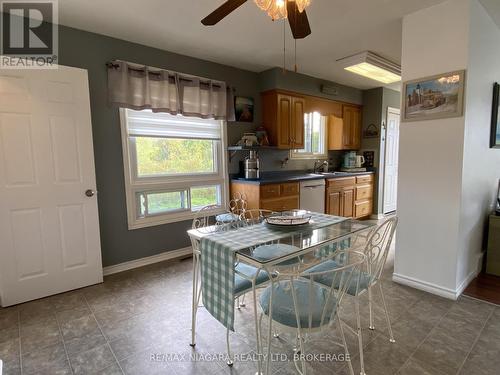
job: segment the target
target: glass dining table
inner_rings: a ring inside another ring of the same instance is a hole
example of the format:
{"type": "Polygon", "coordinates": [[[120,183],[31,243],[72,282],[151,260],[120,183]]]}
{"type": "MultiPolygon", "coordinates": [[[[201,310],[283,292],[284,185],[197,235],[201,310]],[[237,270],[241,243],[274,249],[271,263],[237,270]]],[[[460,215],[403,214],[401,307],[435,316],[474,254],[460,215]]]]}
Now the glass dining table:
{"type": "Polygon", "coordinates": [[[248,280],[247,292],[252,294],[254,315],[256,328],[258,363],[258,374],[262,374],[260,336],[257,318],[257,298],[256,289],[262,285],[262,274],[266,275],[269,282],[275,274],[300,263],[301,267],[312,267],[320,263],[327,256],[337,251],[355,248],[361,239],[366,237],[376,225],[342,217],[310,212],[311,218],[309,224],[296,227],[285,228],[272,226],[263,222],[253,222],[249,224],[244,221],[220,226],[209,226],[188,231],[193,247],[193,281],[192,330],[191,345],[195,346],[196,317],[201,295],[203,299],[203,306],[220,322],[226,327],[228,332],[234,330],[235,278],[248,280]],[[241,264],[249,266],[256,271],[251,274],[239,270],[241,264]]]}

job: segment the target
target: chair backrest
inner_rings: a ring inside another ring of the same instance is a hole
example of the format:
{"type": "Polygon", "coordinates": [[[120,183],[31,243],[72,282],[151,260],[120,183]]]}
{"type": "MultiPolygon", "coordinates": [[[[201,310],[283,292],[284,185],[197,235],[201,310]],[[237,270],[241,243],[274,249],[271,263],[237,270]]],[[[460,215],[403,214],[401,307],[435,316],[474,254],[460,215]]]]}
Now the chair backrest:
{"type": "Polygon", "coordinates": [[[241,214],[240,215],[240,220],[244,222],[248,225],[250,225],[259,224],[263,222],[265,218],[275,213],[276,212],[268,210],[262,209],[248,209],[250,210],[246,210],[241,214]]]}
{"type": "Polygon", "coordinates": [[[283,278],[289,282],[289,290],[292,295],[294,303],[294,309],[297,321],[297,325],[300,329],[307,330],[317,329],[325,326],[333,322],[339,310],[340,303],[352,283],[357,286],[359,285],[361,272],[358,271],[362,265],[366,261],[366,257],[362,252],[350,250],[343,250],[330,255],[327,260],[331,260],[342,259],[343,265],[338,267],[327,267],[323,270],[319,269],[315,272],[308,271],[309,267],[289,274],[281,273],[279,279],[283,278]],[[298,292],[305,292],[306,298],[300,299],[298,292]],[[302,283],[302,287],[298,286],[302,283]]]}
{"type": "Polygon", "coordinates": [[[236,193],[233,195],[233,199],[229,202],[229,208],[232,213],[236,215],[240,215],[244,213],[247,209],[247,198],[245,194],[240,193],[236,193]]]}
{"type": "Polygon", "coordinates": [[[365,246],[364,252],[366,256],[367,267],[367,271],[371,276],[372,282],[377,280],[381,277],[390,249],[398,221],[397,217],[393,217],[388,219],[378,226],[370,235],[365,246]]]}
{"type": "Polygon", "coordinates": [[[208,205],[203,207],[199,210],[196,213],[192,223],[192,229],[196,229],[200,230],[205,229],[212,226],[217,225],[216,221],[213,218],[213,211],[219,209],[220,207],[216,205],[208,205]]]}

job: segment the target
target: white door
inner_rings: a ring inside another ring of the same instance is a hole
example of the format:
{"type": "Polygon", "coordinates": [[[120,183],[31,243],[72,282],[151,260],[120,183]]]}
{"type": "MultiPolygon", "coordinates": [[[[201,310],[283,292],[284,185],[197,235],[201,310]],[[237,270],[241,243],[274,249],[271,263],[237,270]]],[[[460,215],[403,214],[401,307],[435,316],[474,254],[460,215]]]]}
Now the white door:
{"type": "Polygon", "coordinates": [[[102,271],[97,204],[96,195],[86,196],[86,190],[96,191],[87,70],[60,66],[53,70],[0,70],[0,289],[2,306],[7,306],[93,284],[102,282],[102,271]]]}
{"type": "Polygon", "coordinates": [[[399,141],[400,109],[388,108],[385,141],[384,185],[383,206],[383,212],[387,213],[395,211],[397,207],[397,191],[398,169],[399,141]]]}

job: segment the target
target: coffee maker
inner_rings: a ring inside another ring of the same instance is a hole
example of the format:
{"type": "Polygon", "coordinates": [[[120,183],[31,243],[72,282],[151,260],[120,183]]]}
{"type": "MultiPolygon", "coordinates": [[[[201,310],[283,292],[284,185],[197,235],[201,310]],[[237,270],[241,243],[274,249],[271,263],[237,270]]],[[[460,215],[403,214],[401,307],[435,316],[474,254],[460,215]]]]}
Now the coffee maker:
{"type": "Polygon", "coordinates": [[[245,179],[259,179],[260,177],[260,161],[256,150],[250,150],[249,155],[244,161],[243,163],[244,169],[244,175],[245,179]]]}

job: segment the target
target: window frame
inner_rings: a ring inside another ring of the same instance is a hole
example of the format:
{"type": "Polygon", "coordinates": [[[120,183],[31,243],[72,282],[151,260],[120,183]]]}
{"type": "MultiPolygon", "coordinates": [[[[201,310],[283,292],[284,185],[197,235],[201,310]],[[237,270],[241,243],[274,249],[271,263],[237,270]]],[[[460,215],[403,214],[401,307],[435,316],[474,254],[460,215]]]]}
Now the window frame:
{"type": "Polygon", "coordinates": [[[126,198],[128,229],[130,230],[190,220],[194,218],[198,210],[192,210],[190,199],[190,189],[196,187],[220,186],[220,206],[209,213],[214,214],[224,213],[228,195],[229,188],[228,177],[228,162],[226,152],[227,136],[226,121],[219,119],[221,130],[221,139],[215,142],[216,146],[214,150],[214,164],[217,170],[215,173],[184,174],[138,177],[136,148],[132,139],[137,136],[129,136],[128,127],[127,108],[119,108],[122,140],[123,160],[126,198]],[[173,210],[167,213],[158,213],[140,217],[140,209],[138,197],[141,193],[179,192],[186,190],[188,195],[188,208],[173,210]]]}
{"type": "MultiPolygon", "coordinates": [[[[290,159],[301,160],[328,159],[328,118],[319,112],[316,111],[312,112],[304,113],[304,132],[305,130],[305,117],[312,114],[316,112],[319,114],[321,118],[326,117],[324,120],[324,132],[323,147],[324,151],[323,153],[305,152],[298,152],[298,149],[291,149],[289,155],[290,159]]],[[[305,132],[304,137],[305,139],[305,132]]]]}

